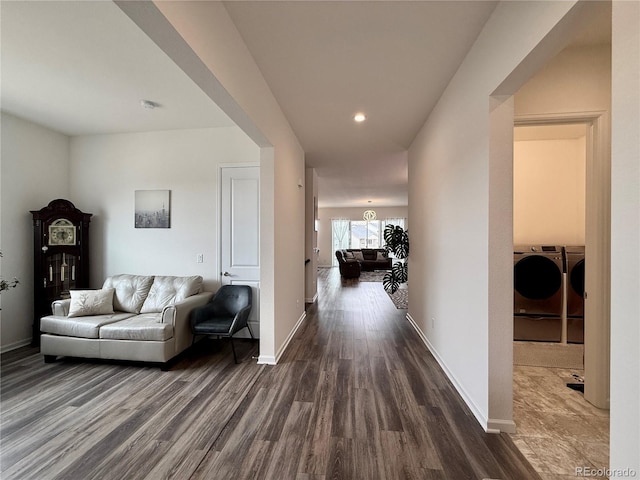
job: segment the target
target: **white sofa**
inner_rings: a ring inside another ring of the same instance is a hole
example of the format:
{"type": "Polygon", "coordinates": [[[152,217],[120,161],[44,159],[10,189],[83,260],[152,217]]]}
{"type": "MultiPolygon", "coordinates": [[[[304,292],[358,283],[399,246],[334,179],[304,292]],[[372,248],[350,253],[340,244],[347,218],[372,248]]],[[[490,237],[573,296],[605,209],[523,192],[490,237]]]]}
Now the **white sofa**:
{"type": "Polygon", "coordinates": [[[46,362],[52,362],[59,356],[151,362],[165,364],[193,344],[189,320],[191,310],[208,302],[213,294],[209,292],[203,292],[203,280],[201,276],[184,277],[168,276],[147,276],[122,274],[107,278],[101,290],[72,291],[70,299],[54,301],[52,305],[53,314],[41,319],[41,351],[46,362]]]}

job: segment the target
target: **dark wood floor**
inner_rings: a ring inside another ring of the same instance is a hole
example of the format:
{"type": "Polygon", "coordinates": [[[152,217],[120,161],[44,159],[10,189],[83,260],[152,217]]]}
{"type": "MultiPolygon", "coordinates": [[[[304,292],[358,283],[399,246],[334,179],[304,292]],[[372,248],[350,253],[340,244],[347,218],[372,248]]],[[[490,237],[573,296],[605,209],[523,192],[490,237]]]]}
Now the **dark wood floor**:
{"type": "Polygon", "coordinates": [[[318,303],[309,309],[308,316],[278,366],[259,366],[250,358],[258,353],[255,343],[237,342],[245,361],[235,366],[227,343],[206,340],[197,345],[166,373],[150,366],[66,360],[46,365],[34,349],[23,349],[2,356],[1,427],[1,479],[14,479],[103,479],[275,479],[279,480],[362,479],[480,479],[524,480],[540,478],[506,435],[485,434],[405,318],[405,311],[395,308],[379,283],[341,281],[335,269],[321,269],[318,303]]]}

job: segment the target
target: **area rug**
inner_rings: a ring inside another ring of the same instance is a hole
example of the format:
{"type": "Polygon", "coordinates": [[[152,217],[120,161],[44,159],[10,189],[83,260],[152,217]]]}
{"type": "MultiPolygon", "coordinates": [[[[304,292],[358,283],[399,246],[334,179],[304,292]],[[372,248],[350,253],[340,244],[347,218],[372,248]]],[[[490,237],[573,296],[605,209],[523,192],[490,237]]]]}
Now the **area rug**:
{"type": "MultiPolygon", "coordinates": [[[[387,293],[397,309],[408,309],[408,284],[402,284],[398,290],[394,294],[389,294],[385,291],[387,293]]],[[[382,284],[383,279],[387,271],[381,270],[374,271],[362,271],[359,280],[362,282],[378,282],[382,284]]]]}
{"type": "Polygon", "coordinates": [[[580,344],[568,344],[537,342],[531,342],[515,341],[513,348],[513,359],[514,365],[545,367],[575,369],[582,369],[584,364],[583,360],[584,352],[584,346],[580,344]]]}
{"type": "Polygon", "coordinates": [[[392,294],[387,293],[397,309],[408,309],[408,285],[403,283],[396,292],[392,294]]]}
{"type": "Polygon", "coordinates": [[[373,271],[362,271],[359,278],[360,282],[382,282],[385,275],[388,272],[384,270],[377,270],[373,271]]]}

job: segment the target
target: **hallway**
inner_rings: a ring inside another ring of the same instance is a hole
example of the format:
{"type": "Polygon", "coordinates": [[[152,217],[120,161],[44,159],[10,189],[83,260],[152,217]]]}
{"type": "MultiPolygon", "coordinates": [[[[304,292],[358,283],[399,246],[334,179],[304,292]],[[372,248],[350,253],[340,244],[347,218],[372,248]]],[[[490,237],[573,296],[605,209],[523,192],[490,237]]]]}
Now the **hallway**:
{"type": "Polygon", "coordinates": [[[341,281],[337,269],[320,269],[319,302],[310,308],[306,319],[277,366],[256,365],[249,357],[257,354],[256,343],[237,341],[242,364],[234,365],[228,342],[210,340],[199,343],[166,372],[147,366],[62,359],[46,365],[33,348],[2,356],[2,479],[161,479],[337,479],[535,480],[540,478],[506,435],[485,434],[405,318],[406,311],[396,309],[378,282],[341,281]]]}
{"type": "MultiPolygon", "coordinates": [[[[317,383],[316,395],[333,397],[334,407],[330,443],[336,446],[344,442],[349,446],[344,465],[354,465],[348,475],[333,477],[331,469],[326,471],[327,478],[378,478],[453,479],[536,479],[540,478],[515,447],[508,435],[485,434],[405,317],[407,311],[396,309],[379,283],[340,279],[337,268],[321,268],[319,276],[319,300],[296,339],[301,344],[290,350],[284,361],[317,361],[324,374],[336,380],[334,393],[331,383],[317,383]]],[[[315,429],[312,421],[309,432],[315,429]]]]}

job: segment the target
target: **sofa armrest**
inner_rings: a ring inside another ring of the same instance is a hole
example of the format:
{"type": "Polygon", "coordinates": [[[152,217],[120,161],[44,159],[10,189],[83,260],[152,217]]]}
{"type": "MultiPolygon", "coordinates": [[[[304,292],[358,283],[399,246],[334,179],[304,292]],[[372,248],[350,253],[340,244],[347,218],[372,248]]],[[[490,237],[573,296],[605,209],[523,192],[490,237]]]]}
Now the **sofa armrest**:
{"type": "Polygon", "coordinates": [[[162,309],[161,323],[170,323],[175,327],[184,322],[188,323],[188,317],[191,310],[196,307],[206,304],[211,298],[213,294],[212,292],[201,292],[174,304],[168,305],[162,309]]]}
{"type": "Polygon", "coordinates": [[[52,311],[53,316],[64,316],[64,317],[68,316],[70,307],[71,299],[63,299],[61,300],[56,300],[51,304],[52,311]]]}
{"type": "Polygon", "coordinates": [[[169,323],[173,325],[174,329],[174,335],[176,343],[176,352],[180,352],[192,344],[192,336],[189,318],[191,311],[195,308],[207,304],[213,295],[213,292],[201,292],[174,304],[166,306],[162,312],[161,319],[161,323],[169,323]]]}

